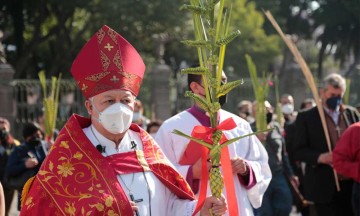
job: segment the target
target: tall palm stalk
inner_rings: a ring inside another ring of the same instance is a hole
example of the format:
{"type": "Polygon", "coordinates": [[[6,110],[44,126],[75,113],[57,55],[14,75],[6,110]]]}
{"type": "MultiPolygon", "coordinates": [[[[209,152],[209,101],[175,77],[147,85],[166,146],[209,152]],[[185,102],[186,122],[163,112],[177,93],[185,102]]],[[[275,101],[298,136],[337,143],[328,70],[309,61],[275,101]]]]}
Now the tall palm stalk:
{"type": "Polygon", "coordinates": [[[219,97],[225,95],[236,87],[242,84],[242,81],[238,80],[221,85],[221,77],[223,69],[226,46],[241,33],[239,30],[229,32],[231,12],[231,7],[225,9],[224,4],[225,0],[190,0],[190,4],[184,5],[180,8],[192,12],[194,28],[194,39],[182,41],[185,45],[196,47],[200,66],[181,70],[185,74],[192,74],[201,75],[204,84],[205,92],[205,98],[190,91],[186,92],[185,96],[189,97],[195,100],[200,107],[209,114],[212,129],[211,140],[211,144],[205,141],[185,134],[175,129],[173,133],[187,138],[209,149],[209,155],[212,165],[209,176],[210,182],[210,188],[213,196],[220,198],[223,191],[224,181],[220,171],[220,161],[222,148],[242,138],[254,134],[249,134],[229,140],[223,143],[220,143],[223,133],[221,129],[217,129],[218,123],[218,112],[221,107],[219,103],[219,97]]]}
{"type": "Polygon", "coordinates": [[[49,95],[47,89],[47,83],[46,76],[44,71],[40,71],[38,75],[40,80],[41,86],[42,86],[44,99],[43,98],[44,114],[45,127],[44,131],[46,136],[45,136],[47,140],[50,140],[53,136],[56,125],[57,116],[58,108],[59,95],[60,85],[61,75],[60,73],[59,78],[53,77],[52,77],[49,91],[49,95]]]}

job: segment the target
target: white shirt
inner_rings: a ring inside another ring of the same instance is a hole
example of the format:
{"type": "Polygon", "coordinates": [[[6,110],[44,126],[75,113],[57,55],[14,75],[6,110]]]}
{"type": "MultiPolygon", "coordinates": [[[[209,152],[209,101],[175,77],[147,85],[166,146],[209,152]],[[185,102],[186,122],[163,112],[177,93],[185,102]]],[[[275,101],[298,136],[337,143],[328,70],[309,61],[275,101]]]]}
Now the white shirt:
{"type": "Polygon", "coordinates": [[[341,113],[339,108],[336,110],[331,110],[326,107],[324,107],[325,112],[331,117],[335,124],[336,125],[338,125],[339,116],[341,113]]]}
{"type": "MultiPolygon", "coordinates": [[[[184,200],[180,199],[165,186],[160,181],[152,172],[126,174],[117,176],[119,182],[130,201],[129,192],[129,188],[135,199],[143,199],[143,201],[138,203],[139,211],[139,216],[146,216],[150,215],[149,206],[151,202],[151,216],[158,216],[172,215],[177,216],[191,216],[195,208],[197,202],[195,201],[184,200]],[[150,190],[150,201],[149,198],[148,185],[150,190]]],[[[134,151],[131,148],[131,141],[134,141],[137,145],[137,150],[143,150],[143,145],[141,140],[139,134],[129,129],[121,141],[117,150],[115,147],[115,143],[102,135],[92,125],[82,130],[95,147],[99,144],[106,148],[104,153],[102,153],[104,157],[123,152],[134,151]]]]}

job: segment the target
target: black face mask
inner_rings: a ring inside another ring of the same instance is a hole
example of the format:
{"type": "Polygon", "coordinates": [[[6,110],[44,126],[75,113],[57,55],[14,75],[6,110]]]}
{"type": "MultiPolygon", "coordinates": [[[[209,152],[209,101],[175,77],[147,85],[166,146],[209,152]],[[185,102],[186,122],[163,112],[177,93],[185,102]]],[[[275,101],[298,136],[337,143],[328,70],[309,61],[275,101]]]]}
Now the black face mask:
{"type": "Polygon", "coordinates": [[[272,120],[273,114],[274,113],[269,112],[270,113],[266,113],[266,119],[268,125],[272,120]]]}
{"type": "Polygon", "coordinates": [[[328,107],[329,108],[333,110],[337,110],[338,108],[342,102],[342,98],[339,96],[333,96],[335,97],[328,98],[326,101],[326,103],[328,107]]]}
{"type": "Polygon", "coordinates": [[[1,143],[6,143],[7,138],[8,136],[8,132],[4,129],[3,128],[0,132],[0,139],[1,143]]]}
{"type": "MultiPolygon", "coordinates": [[[[227,101],[227,94],[224,95],[219,97],[219,102],[221,106],[222,107],[227,101]]],[[[226,83],[223,81],[222,80],[221,85],[224,85],[226,83]]]]}
{"type": "Polygon", "coordinates": [[[219,104],[220,102],[221,108],[227,101],[227,93],[226,95],[220,96],[219,99],[219,104]]]}
{"type": "Polygon", "coordinates": [[[28,144],[35,147],[39,145],[40,143],[41,145],[41,139],[37,137],[35,137],[31,138],[28,142],[28,144]]]}

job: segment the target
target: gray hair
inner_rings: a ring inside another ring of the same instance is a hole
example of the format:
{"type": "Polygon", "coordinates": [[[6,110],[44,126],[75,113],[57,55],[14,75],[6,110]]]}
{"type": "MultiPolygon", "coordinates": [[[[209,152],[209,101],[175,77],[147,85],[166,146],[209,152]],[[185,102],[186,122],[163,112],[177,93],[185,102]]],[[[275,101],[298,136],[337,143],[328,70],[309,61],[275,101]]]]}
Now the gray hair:
{"type": "Polygon", "coordinates": [[[339,88],[343,90],[345,93],[346,87],[346,82],[344,78],[340,75],[335,73],[332,73],[325,77],[322,84],[324,89],[327,89],[327,86],[330,85],[335,88],[339,88]]]}

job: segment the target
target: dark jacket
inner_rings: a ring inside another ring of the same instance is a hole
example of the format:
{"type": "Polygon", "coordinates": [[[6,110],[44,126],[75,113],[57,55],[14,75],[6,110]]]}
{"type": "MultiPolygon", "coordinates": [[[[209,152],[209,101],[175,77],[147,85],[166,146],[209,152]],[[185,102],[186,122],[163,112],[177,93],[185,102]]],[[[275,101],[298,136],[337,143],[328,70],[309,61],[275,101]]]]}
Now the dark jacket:
{"type": "MultiPolygon", "coordinates": [[[[328,152],[328,149],[326,140],[319,113],[317,107],[312,108],[312,109],[299,113],[296,120],[296,132],[294,142],[294,154],[295,159],[306,163],[304,182],[304,187],[305,197],[308,199],[318,203],[326,203],[332,201],[336,188],[333,170],[329,165],[322,164],[318,164],[317,161],[320,154],[328,152]]],[[[350,123],[351,124],[360,120],[357,111],[351,107],[345,107],[345,108],[341,115],[346,115],[350,123]]]]}
{"type": "Polygon", "coordinates": [[[38,161],[38,165],[32,168],[30,168],[34,171],[34,175],[37,173],[40,168],[41,165],[45,158],[45,154],[41,144],[37,146],[31,146],[26,143],[24,143],[19,146],[15,147],[8,159],[7,165],[6,168],[6,175],[12,177],[12,176],[16,176],[24,172],[28,169],[25,165],[25,161],[29,158],[30,158],[29,152],[30,152],[36,157],[38,161]]]}
{"type": "Polygon", "coordinates": [[[265,147],[268,153],[269,158],[268,162],[273,176],[279,174],[286,174],[286,176],[290,176],[294,175],[294,173],[290,164],[286,149],[285,141],[282,135],[280,125],[276,122],[272,122],[269,124],[271,128],[275,128],[270,132],[268,133],[265,144],[265,147]]]}

